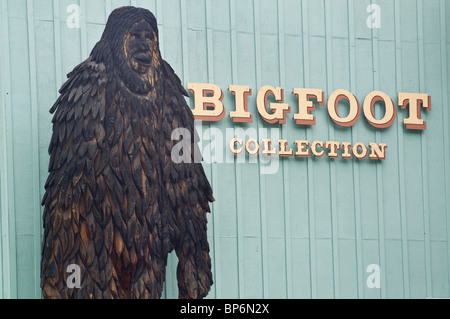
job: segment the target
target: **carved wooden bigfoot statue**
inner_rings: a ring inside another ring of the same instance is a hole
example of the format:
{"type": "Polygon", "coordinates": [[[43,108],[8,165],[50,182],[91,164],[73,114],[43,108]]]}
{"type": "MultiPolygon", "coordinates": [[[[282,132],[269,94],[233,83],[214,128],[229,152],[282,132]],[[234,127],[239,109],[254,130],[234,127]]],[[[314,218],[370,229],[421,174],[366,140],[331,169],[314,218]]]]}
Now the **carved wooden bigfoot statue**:
{"type": "Polygon", "coordinates": [[[179,142],[170,140],[173,129],[186,128],[195,137],[194,117],[183,96],[187,94],[173,70],[160,56],[157,23],[153,14],[144,8],[122,7],[111,13],[101,40],[97,43],[88,59],[76,67],[68,76],[68,80],[60,89],[60,95],[50,112],[54,113],[52,137],[49,148],[50,158],[48,179],[45,186],[44,205],[44,232],[41,267],[41,284],[44,298],[160,298],[162,290],[168,253],[175,249],[179,260],[177,274],[180,298],[202,298],[207,295],[212,284],[212,277],[206,226],[209,203],[213,201],[212,191],[201,164],[193,162],[199,151],[196,142],[182,152],[189,152],[191,163],[180,162],[173,159],[184,154],[172,154],[172,146],[179,142]],[[67,279],[71,274],[69,265],[78,265],[80,272],[80,288],[67,287],[67,279]]]}

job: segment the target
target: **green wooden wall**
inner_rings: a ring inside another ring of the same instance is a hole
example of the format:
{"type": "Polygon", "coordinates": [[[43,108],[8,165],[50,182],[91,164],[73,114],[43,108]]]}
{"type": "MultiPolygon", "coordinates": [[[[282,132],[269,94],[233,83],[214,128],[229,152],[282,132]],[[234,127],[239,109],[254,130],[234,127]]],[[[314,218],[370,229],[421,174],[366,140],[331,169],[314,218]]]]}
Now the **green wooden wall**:
{"type": "MultiPolygon", "coordinates": [[[[1,95],[0,124],[0,298],[40,298],[39,278],[40,244],[42,229],[40,200],[47,175],[48,159],[47,149],[51,134],[51,116],[48,111],[57,96],[57,91],[73,67],[86,58],[101,35],[109,12],[122,5],[136,5],[150,9],[158,19],[163,57],[171,64],[184,83],[215,83],[225,92],[224,105],[230,111],[235,103],[227,90],[229,84],[249,85],[254,93],[249,98],[249,109],[255,120],[250,124],[234,124],[235,128],[273,129],[287,140],[322,140],[388,144],[387,159],[381,162],[320,158],[282,158],[276,174],[260,174],[265,165],[260,159],[255,163],[204,163],[216,197],[208,227],[215,283],[208,298],[405,298],[450,297],[450,89],[450,0],[140,0],[0,0],[0,75],[1,95]],[[315,110],[317,125],[310,127],[296,125],[290,112],[285,126],[270,125],[262,121],[256,110],[256,92],[263,85],[282,86],[286,101],[295,111],[297,103],[292,91],[293,87],[322,88],[326,98],[336,89],[348,89],[362,102],[367,93],[377,89],[385,92],[396,102],[398,92],[422,92],[432,95],[432,110],[421,112],[429,127],[423,132],[405,131],[403,121],[408,112],[399,109],[395,123],[386,130],[373,129],[362,117],[353,127],[344,129],[333,125],[324,106],[315,110]],[[366,25],[369,4],[378,4],[381,9],[381,27],[372,29],[366,25]],[[369,288],[366,284],[370,264],[380,265],[380,288],[369,288]],[[81,17],[79,28],[69,28],[67,22],[72,4],[80,5],[81,17]]],[[[164,298],[177,298],[175,271],[177,258],[172,255],[169,260],[164,298]]],[[[204,140],[217,129],[223,132],[234,125],[227,115],[221,122],[202,124],[204,140]]],[[[229,154],[225,139],[222,152],[229,154]]]]}

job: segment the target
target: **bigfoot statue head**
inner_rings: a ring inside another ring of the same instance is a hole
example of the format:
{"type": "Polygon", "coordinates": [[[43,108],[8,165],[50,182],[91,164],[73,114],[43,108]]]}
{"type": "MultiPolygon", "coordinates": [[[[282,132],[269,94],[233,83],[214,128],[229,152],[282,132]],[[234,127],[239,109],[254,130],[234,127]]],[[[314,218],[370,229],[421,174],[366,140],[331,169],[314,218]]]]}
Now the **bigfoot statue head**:
{"type": "Polygon", "coordinates": [[[112,62],[117,70],[122,81],[132,92],[140,94],[147,94],[157,81],[161,63],[161,58],[159,48],[157,23],[153,14],[147,9],[131,7],[121,7],[113,11],[109,17],[101,42],[106,42],[111,50],[112,62]]]}

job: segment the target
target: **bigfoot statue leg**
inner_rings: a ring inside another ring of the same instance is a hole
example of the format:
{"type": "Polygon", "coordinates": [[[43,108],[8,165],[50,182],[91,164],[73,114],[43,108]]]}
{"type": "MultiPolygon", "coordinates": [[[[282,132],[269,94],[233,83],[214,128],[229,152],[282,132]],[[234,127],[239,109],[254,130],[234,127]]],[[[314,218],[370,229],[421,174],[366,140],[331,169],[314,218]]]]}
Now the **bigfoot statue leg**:
{"type": "Polygon", "coordinates": [[[213,282],[211,268],[211,260],[209,254],[209,245],[207,240],[206,225],[206,215],[200,211],[198,211],[195,219],[187,219],[187,227],[184,238],[181,242],[180,246],[176,248],[176,253],[178,257],[179,261],[177,268],[177,276],[179,291],[179,299],[200,299],[205,297],[208,293],[213,282]],[[202,216],[202,218],[197,217],[202,216]]]}

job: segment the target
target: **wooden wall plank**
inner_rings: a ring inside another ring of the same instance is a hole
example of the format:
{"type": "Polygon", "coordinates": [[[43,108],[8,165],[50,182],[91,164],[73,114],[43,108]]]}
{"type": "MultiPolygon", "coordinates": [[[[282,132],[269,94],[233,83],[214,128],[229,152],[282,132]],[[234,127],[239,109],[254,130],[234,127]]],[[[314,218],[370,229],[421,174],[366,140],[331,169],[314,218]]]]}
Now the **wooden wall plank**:
{"type": "MultiPolygon", "coordinates": [[[[337,210],[337,200],[336,191],[337,187],[336,172],[336,162],[332,160],[329,163],[329,168],[330,182],[329,187],[331,206],[330,216],[331,222],[331,245],[333,261],[332,263],[333,275],[333,298],[340,298],[340,291],[339,270],[340,268],[339,257],[337,210]]],[[[326,35],[325,39],[326,45],[326,61],[327,71],[326,76],[327,80],[326,89],[329,95],[334,88],[334,83],[335,65],[337,64],[333,59],[334,56],[342,56],[336,53],[332,35],[338,35],[342,32],[341,27],[336,27],[336,25],[332,19],[332,6],[331,1],[327,0],[325,3],[325,25],[326,35]]],[[[334,126],[329,126],[327,140],[336,141],[334,126]]],[[[342,2],[338,4],[339,10],[345,11],[345,7],[342,2]]],[[[343,30],[346,27],[342,27],[343,30]]]]}
{"type": "Polygon", "coordinates": [[[385,273],[387,285],[386,298],[391,299],[400,299],[405,297],[404,289],[404,268],[402,267],[403,263],[402,240],[386,240],[386,263],[384,271],[385,273]]]}
{"type": "MultiPolygon", "coordinates": [[[[240,159],[244,158],[247,165],[243,165],[238,162],[236,167],[241,178],[240,185],[242,196],[242,221],[240,224],[242,228],[243,240],[243,271],[244,273],[243,284],[245,288],[245,297],[250,298],[261,298],[263,289],[263,267],[261,255],[261,238],[260,191],[258,186],[260,177],[259,172],[259,167],[256,159],[245,154],[241,154],[240,159]],[[247,181],[252,181],[253,187],[247,187],[247,181]]],[[[238,50],[237,65],[237,70],[238,84],[251,86],[254,93],[248,98],[249,112],[256,115],[257,111],[255,106],[257,85],[256,87],[255,64],[255,49],[254,36],[249,32],[253,32],[253,25],[243,25],[239,19],[239,11],[236,11],[238,17],[236,18],[237,37],[236,41],[238,50]],[[244,26],[250,28],[244,32],[244,26]]],[[[248,138],[257,138],[257,127],[255,121],[249,124],[235,125],[235,128],[240,128],[252,134],[248,138]]],[[[244,5],[250,6],[250,12],[254,12],[250,2],[243,1],[239,1],[239,6],[244,5]]],[[[253,21],[253,13],[248,15],[253,21]]]]}
{"type": "MultiPolygon", "coordinates": [[[[35,10],[35,43],[40,43],[36,47],[36,80],[37,102],[37,119],[38,141],[39,182],[38,189],[39,198],[35,203],[38,213],[33,217],[38,219],[35,223],[35,245],[40,246],[36,248],[36,269],[37,279],[40,280],[41,239],[43,234],[42,216],[43,208],[40,204],[44,190],[44,186],[48,175],[48,165],[49,159],[48,150],[48,146],[51,136],[52,129],[49,110],[56,99],[57,86],[56,82],[55,65],[56,61],[53,22],[48,20],[40,19],[39,12],[35,10]]],[[[49,14],[53,16],[53,4],[49,2],[46,8],[45,14],[49,14]]],[[[39,281],[35,288],[39,290],[34,298],[41,297],[40,286],[39,281]]]]}
{"type": "MultiPolygon", "coordinates": [[[[409,269],[408,246],[408,238],[406,212],[407,210],[406,205],[405,174],[406,174],[404,166],[405,158],[403,150],[404,150],[403,125],[402,121],[399,119],[404,118],[399,114],[397,122],[398,146],[399,151],[398,164],[399,185],[400,195],[400,210],[402,229],[401,227],[402,247],[402,264],[404,269],[403,273],[403,282],[404,298],[410,298],[409,269]]],[[[395,31],[396,53],[396,91],[401,93],[404,89],[403,85],[402,62],[402,50],[403,48],[401,39],[402,35],[401,24],[401,17],[400,0],[395,0],[395,31]]]]}
{"type": "MultiPolygon", "coordinates": [[[[450,43],[450,34],[449,30],[450,24],[450,6],[445,1],[441,0],[440,3],[440,23],[441,37],[440,41],[441,63],[442,103],[443,106],[448,105],[450,100],[450,91],[448,87],[450,79],[450,74],[449,70],[450,64],[450,52],[448,49],[450,46],[446,43],[450,43]]],[[[450,161],[450,148],[445,148],[444,154],[445,188],[445,196],[446,200],[445,211],[447,212],[446,220],[447,218],[447,242],[450,238],[450,215],[448,212],[450,209],[450,188],[448,185],[448,181],[450,181],[450,161]]],[[[444,145],[449,145],[450,134],[449,121],[446,120],[450,118],[447,106],[443,107],[442,110],[444,145]]],[[[447,260],[448,282],[450,288],[450,260],[447,260]]],[[[447,255],[450,256],[450,245],[447,243],[447,255]]]]}
{"type": "Polygon", "coordinates": [[[14,168],[13,152],[12,113],[12,97],[11,62],[10,23],[9,2],[4,1],[1,3],[2,9],[2,46],[3,50],[2,54],[3,78],[3,103],[1,124],[3,129],[2,152],[2,159],[1,164],[2,174],[2,187],[3,191],[2,198],[2,252],[3,262],[2,267],[4,298],[13,298],[17,297],[17,268],[16,256],[17,252],[16,245],[15,199],[14,188],[14,176],[13,172],[14,168]]]}
{"type": "MultiPolygon", "coordinates": [[[[5,203],[7,191],[5,187],[6,181],[6,177],[2,177],[6,172],[4,169],[4,165],[0,165],[0,263],[2,266],[2,271],[0,271],[0,298],[5,298],[6,294],[4,280],[7,274],[4,269],[8,269],[8,267],[4,267],[4,261],[3,252],[5,249],[5,255],[7,250],[5,245],[6,243],[7,237],[2,234],[8,231],[3,229],[4,220],[4,216],[6,208],[5,203]]],[[[6,154],[5,150],[6,144],[6,133],[4,129],[5,125],[6,95],[6,86],[4,77],[5,73],[4,72],[0,74],[0,149],[2,154],[6,154]]],[[[2,32],[0,32],[0,47],[3,48],[0,52],[0,63],[2,67],[5,65],[4,60],[4,49],[6,45],[4,41],[5,36],[3,32],[3,21],[7,20],[4,10],[4,6],[0,5],[0,21],[2,21],[2,32]]],[[[4,162],[4,156],[2,156],[2,162],[4,162]]],[[[5,260],[10,257],[5,256],[5,260]]]]}
{"type": "MultiPolygon", "coordinates": [[[[15,189],[15,203],[16,227],[17,235],[28,235],[32,233],[33,224],[26,221],[33,216],[29,212],[33,210],[32,204],[28,200],[28,194],[33,194],[32,171],[32,162],[25,160],[32,157],[32,145],[28,142],[32,135],[31,126],[31,118],[27,115],[31,113],[30,104],[31,100],[30,93],[30,81],[29,60],[17,54],[10,55],[10,62],[14,67],[14,72],[11,72],[11,101],[12,131],[14,147],[12,156],[14,156],[16,164],[13,172],[14,176],[13,185],[15,189]]],[[[10,29],[24,35],[23,37],[10,37],[10,50],[14,52],[29,52],[27,35],[26,2],[24,1],[11,2],[9,8],[11,15],[9,21],[10,25],[10,29]],[[19,18],[19,12],[22,12],[23,17],[19,18]]]]}
{"type": "MultiPolygon", "coordinates": [[[[426,279],[426,296],[430,296],[432,288],[431,271],[431,257],[430,234],[429,188],[428,177],[428,160],[427,156],[428,146],[428,142],[426,136],[421,136],[422,146],[421,150],[422,164],[422,180],[424,190],[423,197],[424,206],[423,217],[424,228],[425,232],[424,235],[425,255],[426,279]]],[[[424,25],[423,2],[422,0],[418,0],[417,4],[418,8],[417,8],[419,16],[418,21],[418,39],[419,61],[419,91],[425,90],[425,81],[424,34],[424,25]]]]}
{"type": "MultiPolygon", "coordinates": [[[[354,197],[354,214],[355,236],[356,259],[357,289],[357,294],[358,298],[363,298],[364,294],[364,286],[365,282],[364,277],[364,271],[362,255],[362,233],[361,214],[360,179],[359,166],[352,160],[352,169],[354,197]]],[[[349,38],[349,76],[351,92],[356,92],[357,85],[356,46],[356,38],[358,34],[362,36],[357,25],[357,19],[359,19],[360,15],[355,15],[355,11],[359,8],[360,1],[348,0],[348,6],[349,26],[348,30],[349,38]]],[[[352,144],[358,141],[358,128],[356,127],[351,130],[351,140],[352,144]]]]}
{"type": "MultiPolygon", "coordinates": [[[[4,124],[4,109],[6,104],[4,100],[6,95],[4,91],[4,86],[3,81],[4,83],[3,75],[0,75],[0,136],[0,150],[4,151],[3,150],[4,138],[4,131],[2,128],[4,124]]],[[[3,239],[2,228],[3,211],[2,198],[7,191],[2,191],[3,182],[2,175],[3,169],[4,168],[0,167],[0,265],[3,265],[3,242],[2,244],[3,239]]],[[[0,271],[0,298],[2,299],[4,298],[3,281],[3,271],[0,271]]],[[[3,57],[3,50],[0,50],[0,65],[4,66],[3,57]]],[[[4,48],[3,47],[3,35],[0,31],[0,47],[4,48]]],[[[3,9],[0,5],[0,21],[3,21],[3,9]]]]}
{"type": "Polygon", "coordinates": [[[30,292],[32,296],[40,296],[40,264],[41,246],[40,242],[41,236],[41,211],[40,207],[41,199],[40,177],[39,134],[39,113],[37,101],[37,77],[36,54],[34,6],[31,0],[27,0],[28,43],[29,51],[30,79],[31,124],[32,160],[32,176],[33,196],[31,199],[32,207],[31,211],[33,222],[33,228],[32,245],[27,246],[34,248],[28,258],[33,258],[32,266],[30,270],[33,278],[28,283],[29,287],[25,290],[30,292]]]}
{"type": "MultiPolygon", "coordinates": [[[[369,288],[366,283],[366,279],[369,274],[366,271],[368,266],[373,264],[380,265],[379,229],[377,191],[377,183],[376,164],[368,160],[363,160],[359,161],[355,159],[355,164],[359,169],[360,205],[361,234],[362,238],[360,251],[363,270],[363,284],[362,297],[367,298],[381,298],[380,289],[374,288],[369,288]]],[[[365,95],[373,90],[374,84],[373,74],[374,66],[373,56],[372,39],[358,39],[355,41],[356,67],[356,90],[354,94],[362,100],[365,95]]],[[[354,143],[359,142],[367,144],[371,141],[375,141],[375,132],[368,126],[366,122],[360,119],[352,129],[357,129],[357,141],[355,138],[354,143]]]]}
{"type": "MultiPolygon", "coordinates": [[[[291,278],[293,277],[292,252],[291,214],[292,213],[291,198],[291,190],[288,186],[291,184],[290,177],[289,161],[281,160],[282,180],[282,184],[280,188],[283,192],[279,196],[283,198],[284,213],[283,211],[284,219],[283,231],[284,233],[284,272],[285,298],[292,298],[293,292],[293,287],[291,278]]],[[[277,2],[278,22],[278,35],[279,57],[278,63],[279,73],[279,85],[287,90],[291,89],[286,87],[286,45],[285,22],[284,17],[288,16],[288,20],[292,16],[285,9],[284,2],[277,2]]],[[[280,128],[281,132],[281,138],[289,141],[288,136],[291,129],[290,126],[294,124],[291,121],[290,123],[280,128]]],[[[292,141],[288,144],[292,145],[292,141]]]]}
{"type": "MultiPolygon", "coordinates": [[[[236,211],[236,226],[237,244],[238,278],[238,290],[237,297],[245,296],[245,277],[244,264],[243,221],[243,196],[242,192],[245,187],[242,182],[242,175],[241,166],[235,162],[235,157],[233,157],[235,183],[236,197],[235,195],[236,211]]],[[[238,55],[236,15],[236,0],[231,0],[229,9],[230,37],[231,72],[232,82],[233,84],[240,83],[238,75],[238,55]]],[[[214,20],[218,22],[218,19],[214,20]]]]}
{"type": "MultiPolygon", "coordinates": [[[[263,288],[262,293],[263,298],[269,298],[269,284],[268,237],[268,226],[267,217],[268,211],[266,198],[266,176],[261,174],[261,162],[260,157],[257,159],[258,163],[260,208],[261,229],[260,229],[262,268],[262,284],[263,288]]],[[[253,5],[254,33],[255,55],[254,64],[255,62],[255,83],[257,88],[261,87],[264,82],[264,73],[265,69],[262,65],[263,61],[263,48],[261,26],[265,24],[261,22],[260,8],[261,4],[260,0],[254,0],[253,5]]],[[[256,124],[256,128],[258,132],[258,141],[261,137],[260,128],[264,127],[264,123],[257,121],[256,124]]]]}
{"type": "MultiPolygon", "coordinates": [[[[309,295],[313,298],[317,298],[317,286],[316,255],[315,220],[314,214],[315,210],[314,190],[312,182],[314,178],[313,161],[307,161],[307,179],[308,184],[307,195],[307,204],[308,214],[307,223],[309,238],[309,263],[308,268],[310,272],[309,289],[310,287],[309,295]]],[[[302,23],[303,47],[303,65],[304,69],[303,78],[304,87],[314,87],[311,83],[311,74],[310,70],[314,70],[314,68],[310,67],[309,23],[308,16],[309,18],[308,9],[309,2],[302,2],[302,17],[303,25],[302,23]]],[[[307,128],[305,133],[306,137],[306,140],[310,140],[309,130],[307,128]]]]}
{"type": "MultiPolygon", "coordinates": [[[[384,194],[383,190],[384,184],[384,177],[382,171],[382,161],[375,161],[376,187],[378,226],[378,232],[380,269],[386,270],[386,259],[385,238],[385,224],[384,220],[385,216],[384,209],[384,194]]],[[[373,71],[372,70],[373,78],[373,90],[380,90],[380,75],[379,40],[379,28],[372,28],[372,49],[373,71]]],[[[386,298],[387,281],[386,280],[386,272],[382,270],[380,281],[380,298],[386,298]]],[[[380,144],[384,139],[384,133],[379,130],[375,130],[375,138],[372,140],[380,144]]],[[[379,110],[375,109],[374,112],[379,117],[379,110]]]]}

